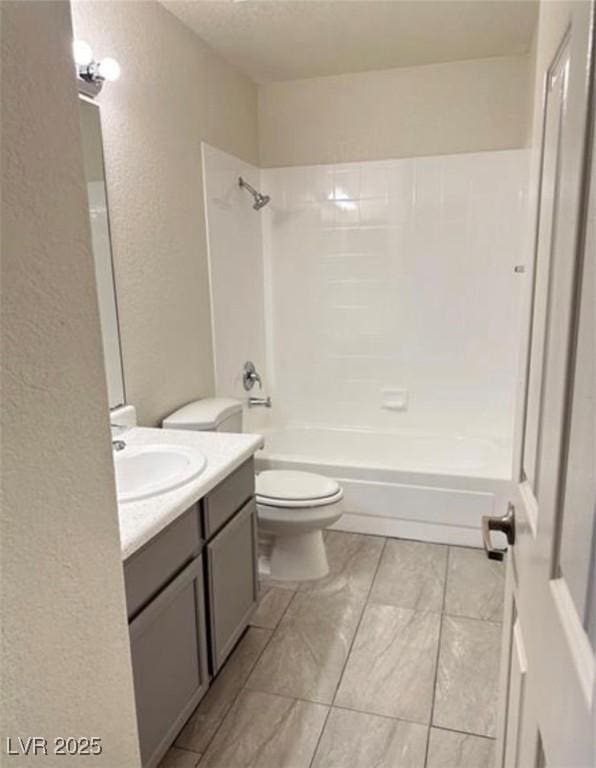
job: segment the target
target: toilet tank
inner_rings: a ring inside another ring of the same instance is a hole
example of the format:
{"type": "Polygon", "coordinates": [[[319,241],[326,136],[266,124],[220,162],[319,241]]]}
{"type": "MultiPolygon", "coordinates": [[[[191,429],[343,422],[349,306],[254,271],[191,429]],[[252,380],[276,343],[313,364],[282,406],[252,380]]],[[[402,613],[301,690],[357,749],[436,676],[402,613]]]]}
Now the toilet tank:
{"type": "Polygon", "coordinates": [[[233,432],[241,433],[243,428],[242,405],[240,401],[230,398],[205,398],[190,403],[177,410],[162,421],[162,428],[167,429],[182,429],[200,431],[233,432]]]}

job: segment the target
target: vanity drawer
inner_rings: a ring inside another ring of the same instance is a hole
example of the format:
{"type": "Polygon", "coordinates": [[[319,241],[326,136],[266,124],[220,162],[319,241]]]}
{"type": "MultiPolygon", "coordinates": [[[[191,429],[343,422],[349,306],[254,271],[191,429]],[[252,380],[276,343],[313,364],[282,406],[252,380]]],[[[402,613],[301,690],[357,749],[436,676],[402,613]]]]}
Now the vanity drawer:
{"type": "Polygon", "coordinates": [[[190,509],[178,518],[140,550],[124,562],[124,574],[128,616],[129,620],[200,551],[202,543],[200,531],[199,510],[198,505],[194,505],[190,509]]]}
{"type": "Polygon", "coordinates": [[[244,504],[250,498],[254,495],[255,479],[254,460],[251,458],[237,469],[210,493],[203,501],[204,531],[207,539],[211,538],[244,504]]]}

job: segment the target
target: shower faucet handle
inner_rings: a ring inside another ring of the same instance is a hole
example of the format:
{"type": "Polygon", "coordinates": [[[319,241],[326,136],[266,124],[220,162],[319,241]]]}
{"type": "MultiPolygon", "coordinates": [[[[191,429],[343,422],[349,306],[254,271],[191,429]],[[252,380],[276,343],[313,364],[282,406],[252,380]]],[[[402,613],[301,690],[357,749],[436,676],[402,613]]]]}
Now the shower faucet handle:
{"type": "Polygon", "coordinates": [[[247,361],[244,365],[242,379],[245,391],[249,391],[253,388],[255,383],[258,383],[260,389],[262,386],[262,380],[253,362],[247,361]]]}

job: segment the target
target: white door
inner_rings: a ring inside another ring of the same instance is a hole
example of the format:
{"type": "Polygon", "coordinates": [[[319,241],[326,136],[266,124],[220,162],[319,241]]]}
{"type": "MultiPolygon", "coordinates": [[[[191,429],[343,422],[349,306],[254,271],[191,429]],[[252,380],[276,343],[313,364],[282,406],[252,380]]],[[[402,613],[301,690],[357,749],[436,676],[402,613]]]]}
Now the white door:
{"type": "MultiPolygon", "coordinates": [[[[487,549],[491,549],[490,529],[506,528],[511,541],[507,569],[504,657],[501,678],[501,705],[497,768],[592,768],[596,765],[595,674],[596,620],[595,549],[596,335],[594,325],[596,317],[594,200],[587,209],[592,143],[591,126],[595,103],[591,92],[594,2],[574,4],[570,27],[549,70],[546,84],[542,166],[524,423],[520,433],[520,482],[515,486],[511,519],[488,518],[485,532],[487,549]]],[[[590,194],[596,198],[595,180],[590,194]]]]}

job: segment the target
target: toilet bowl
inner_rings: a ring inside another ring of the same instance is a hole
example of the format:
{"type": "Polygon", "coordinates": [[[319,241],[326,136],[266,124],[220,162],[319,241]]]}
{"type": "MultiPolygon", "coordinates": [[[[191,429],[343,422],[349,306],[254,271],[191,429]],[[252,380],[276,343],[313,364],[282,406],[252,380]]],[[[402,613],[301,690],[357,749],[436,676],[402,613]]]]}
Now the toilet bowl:
{"type": "MultiPolygon", "coordinates": [[[[299,581],[323,578],[329,571],[322,530],[339,520],[343,511],[343,492],[337,481],[309,472],[279,470],[265,470],[258,474],[255,481],[259,538],[262,545],[260,564],[271,578],[282,581],[299,581]]],[[[206,398],[187,404],[162,421],[163,428],[226,432],[242,432],[242,403],[229,398],[206,398]]]]}
{"type": "Polygon", "coordinates": [[[298,581],[321,578],[328,574],[329,570],[322,530],[340,519],[343,511],[343,491],[335,481],[320,475],[300,471],[266,470],[256,476],[256,494],[259,531],[270,537],[269,558],[269,575],[276,580],[298,581]]]}

